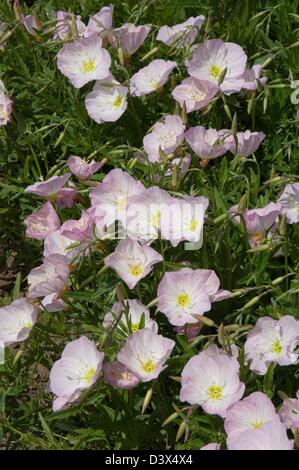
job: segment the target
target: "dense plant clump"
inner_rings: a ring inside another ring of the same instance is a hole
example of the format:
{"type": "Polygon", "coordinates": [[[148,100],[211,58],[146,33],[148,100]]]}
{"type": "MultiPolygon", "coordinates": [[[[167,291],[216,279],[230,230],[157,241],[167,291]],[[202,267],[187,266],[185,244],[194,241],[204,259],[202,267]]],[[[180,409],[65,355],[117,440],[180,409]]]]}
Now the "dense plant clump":
{"type": "Polygon", "coordinates": [[[181,1],[129,1],[100,6],[93,0],[39,1],[30,9],[17,0],[0,5],[0,185],[2,226],[0,252],[2,262],[0,324],[0,432],[5,449],[117,449],[290,450],[299,448],[299,247],[299,162],[298,139],[299,89],[296,77],[298,62],[298,2],[222,1],[185,2],[181,1]]]}

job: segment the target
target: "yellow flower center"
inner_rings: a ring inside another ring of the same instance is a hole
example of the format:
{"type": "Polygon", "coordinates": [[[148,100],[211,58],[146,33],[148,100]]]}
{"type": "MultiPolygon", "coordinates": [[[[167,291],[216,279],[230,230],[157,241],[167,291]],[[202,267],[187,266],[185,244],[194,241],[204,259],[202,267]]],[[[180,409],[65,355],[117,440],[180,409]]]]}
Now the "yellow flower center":
{"type": "Polygon", "coordinates": [[[23,328],[31,328],[33,326],[31,322],[27,322],[22,324],[23,328]]]}
{"type": "Polygon", "coordinates": [[[262,424],[264,423],[263,420],[259,420],[261,421],[258,421],[251,423],[252,428],[257,429],[259,429],[262,424]]]}
{"type": "Polygon", "coordinates": [[[156,369],[156,365],[154,361],[153,360],[149,360],[145,362],[142,362],[142,368],[146,373],[150,373],[154,371],[156,369]]]}
{"type": "Polygon", "coordinates": [[[141,275],[143,271],[143,267],[139,264],[138,265],[134,265],[130,266],[130,272],[133,276],[137,276],[136,277],[141,275]]]}
{"type": "Polygon", "coordinates": [[[212,65],[209,70],[210,76],[211,74],[214,78],[218,79],[220,76],[222,72],[222,69],[217,65],[212,65]]]}
{"type": "Polygon", "coordinates": [[[160,211],[156,211],[156,212],[152,214],[151,219],[151,221],[152,225],[153,225],[158,228],[160,227],[161,219],[161,213],[160,211]]]}
{"type": "Polygon", "coordinates": [[[124,98],[118,95],[119,96],[116,96],[112,103],[112,104],[115,109],[119,109],[123,105],[124,99],[124,98]]]}
{"type": "Polygon", "coordinates": [[[95,68],[95,64],[94,60],[90,59],[88,59],[82,63],[82,69],[83,73],[91,73],[93,72],[95,68]]]}
{"type": "Polygon", "coordinates": [[[0,108],[0,118],[3,119],[7,118],[8,114],[6,110],[3,109],[2,111],[0,108]]]}
{"type": "Polygon", "coordinates": [[[177,303],[179,306],[184,308],[189,306],[190,304],[190,296],[187,294],[179,294],[177,298],[177,303]]]}
{"type": "Polygon", "coordinates": [[[198,226],[198,221],[196,219],[192,219],[191,223],[190,224],[189,229],[191,232],[195,232],[198,226]]]}
{"type": "Polygon", "coordinates": [[[84,374],[84,379],[88,384],[92,378],[93,377],[95,373],[95,369],[93,368],[89,368],[84,374]]]}
{"type": "Polygon", "coordinates": [[[222,398],[223,392],[223,388],[220,386],[215,385],[211,385],[209,388],[208,393],[209,398],[213,400],[219,400],[222,398]]]}
{"type": "Polygon", "coordinates": [[[283,350],[281,342],[277,339],[273,342],[271,349],[271,353],[272,352],[276,354],[279,355],[281,354],[283,350]]]}
{"type": "Polygon", "coordinates": [[[138,331],[139,329],[139,324],[137,323],[133,323],[135,324],[131,324],[131,331],[134,333],[138,331]]]}
{"type": "Polygon", "coordinates": [[[120,197],[117,201],[116,206],[117,204],[117,209],[121,211],[125,209],[126,207],[126,198],[124,197],[120,197]]]}
{"type": "Polygon", "coordinates": [[[298,202],[295,206],[295,209],[298,213],[299,211],[299,204],[298,202]]]}
{"type": "Polygon", "coordinates": [[[264,240],[265,236],[264,232],[254,232],[250,234],[252,235],[251,236],[255,245],[257,245],[262,241],[264,240]]]}

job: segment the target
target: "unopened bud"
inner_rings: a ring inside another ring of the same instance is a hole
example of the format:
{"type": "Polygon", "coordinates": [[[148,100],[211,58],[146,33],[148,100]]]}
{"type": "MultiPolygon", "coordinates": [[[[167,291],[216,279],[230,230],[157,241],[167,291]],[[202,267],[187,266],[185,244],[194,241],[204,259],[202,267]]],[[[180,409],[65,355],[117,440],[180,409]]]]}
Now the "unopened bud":
{"type": "Polygon", "coordinates": [[[184,421],[182,421],[178,429],[176,437],[176,442],[178,442],[185,432],[186,428],[186,422],[184,421]]]}
{"type": "Polygon", "coordinates": [[[162,424],[162,427],[164,427],[168,424],[175,420],[179,415],[177,412],[172,413],[162,424]]]}
{"type": "Polygon", "coordinates": [[[122,48],[118,48],[118,57],[121,64],[122,65],[124,66],[125,62],[125,60],[124,53],[122,48]]]}
{"type": "Polygon", "coordinates": [[[224,109],[229,119],[232,120],[232,115],[229,107],[225,102],[224,107],[224,109]]]}
{"type": "Polygon", "coordinates": [[[238,124],[237,117],[237,113],[235,113],[232,121],[231,132],[231,133],[234,137],[237,133],[238,131],[238,124]]]}
{"type": "Polygon", "coordinates": [[[157,52],[158,52],[159,48],[157,47],[152,48],[147,54],[146,54],[142,57],[140,61],[142,62],[149,58],[150,57],[157,52]]]}
{"type": "Polygon", "coordinates": [[[144,399],[142,407],[142,409],[141,413],[144,414],[151,400],[153,392],[153,388],[151,387],[147,392],[144,399]]]}
{"type": "Polygon", "coordinates": [[[244,305],[240,310],[240,311],[244,311],[248,309],[258,303],[260,299],[260,296],[257,296],[253,298],[244,305]]]}
{"type": "Polygon", "coordinates": [[[188,122],[188,117],[186,108],[186,104],[184,100],[181,113],[181,118],[184,125],[185,123],[185,126],[188,122]]]}

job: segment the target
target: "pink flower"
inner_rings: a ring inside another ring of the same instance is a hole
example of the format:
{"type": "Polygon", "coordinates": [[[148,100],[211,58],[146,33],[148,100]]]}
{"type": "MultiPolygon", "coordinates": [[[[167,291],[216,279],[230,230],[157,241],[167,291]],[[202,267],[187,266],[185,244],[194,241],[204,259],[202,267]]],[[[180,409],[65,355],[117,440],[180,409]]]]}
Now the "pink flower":
{"type": "Polygon", "coordinates": [[[85,36],[90,36],[97,35],[103,38],[107,37],[112,27],[114,5],[108,5],[110,6],[105,6],[97,13],[89,18],[89,20],[86,31],[85,36]]]}
{"type": "Polygon", "coordinates": [[[190,77],[182,81],[182,83],[175,88],[172,93],[173,98],[179,103],[182,108],[185,102],[187,114],[194,111],[203,109],[208,106],[213,97],[216,95],[219,90],[219,86],[212,82],[205,80],[199,80],[193,77],[190,77]]]}
{"type": "Polygon", "coordinates": [[[91,208],[82,212],[80,220],[69,220],[63,223],[60,230],[60,234],[72,240],[88,242],[89,241],[95,241],[94,223],[95,213],[95,208],[91,208]]]}
{"type": "Polygon", "coordinates": [[[200,16],[188,18],[185,22],[172,26],[173,27],[166,26],[160,27],[156,40],[160,41],[169,46],[170,46],[176,43],[177,47],[181,47],[185,45],[192,45],[195,41],[199,31],[205,19],[201,14],[200,16]]]}
{"type": "Polygon", "coordinates": [[[74,240],[62,235],[61,229],[53,232],[45,238],[44,246],[44,250],[43,254],[45,258],[47,258],[52,255],[58,255],[62,256],[66,259],[68,263],[73,264],[76,262],[78,262],[80,257],[87,248],[87,243],[74,243],[74,240]]]}
{"type": "Polygon", "coordinates": [[[218,131],[212,128],[206,129],[201,126],[197,126],[191,128],[185,132],[185,139],[196,155],[203,159],[212,159],[224,155],[227,151],[231,149],[232,143],[230,137],[230,131],[225,129],[218,131]]]}
{"type": "Polygon", "coordinates": [[[104,364],[104,380],[108,383],[114,388],[128,389],[132,389],[138,385],[140,381],[138,377],[131,372],[126,366],[117,361],[115,361],[104,364]]]}
{"type": "Polygon", "coordinates": [[[119,28],[114,29],[112,33],[109,38],[111,45],[115,48],[121,48],[125,56],[130,56],[134,54],[144,42],[148,35],[151,30],[151,27],[144,25],[136,26],[132,23],[127,23],[119,28]]]}
{"type": "Polygon", "coordinates": [[[61,188],[58,192],[56,198],[56,204],[61,208],[71,208],[76,203],[78,195],[78,191],[74,183],[70,182],[69,183],[69,187],[61,188]]]}
{"type": "Polygon", "coordinates": [[[57,312],[65,310],[69,309],[68,308],[68,304],[60,297],[59,293],[53,293],[45,296],[41,302],[41,304],[47,311],[52,312],[57,312]]]}
{"type": "Polygon", "coordinates": [[[101,183],[91,190],[89,195],[93,206],[106,215],[107,226],[117,220],[126,221],[126,217],[127,209],[134,197],[140,195],[145,189],[142,183],[136,180],[128,173],[120,169],[113,169],[105,177],[102,183],[101,183]]]}
{"type": "Polygon", "coordinates": [[[130,81],[131,93],[134,96],[142,96],[153,92],[157,90],[163,86],[168,80],[169,76],[173,69],[177,66],[176,62],[172,61],[168,61],[157,59],[152,61],[149,65],[141,69],[131,77],[130,81]]]}
{"type": "Polygon", "coordinates": [[[227,412],[224,424],[225,430],[228,436],[227,443],[228,447],[230,448],[233,441],[238,439],[243,432],[249,430],[258,430],[263,424],[271,421],[275,422],[276,421],[280,422],[278,415],[276,413],[275,408],[271,400],[264,393],[258,392],[254,392],[242,400],[232,405],[227,411],[227,412]]]}
{"type": "Polygon", "coordinates": [[[34,298],[47,296],[48,294],[59,293],[66,287],[70,273],[69,265],[64,257],[59,255],[53,255],[48,257],[44,260],[43,264],[31,270],[28,276],[28,298],[34,298]]]}
{"type": "Polygon", "coordinates": [[[8,346],[13,343],[23,341],[27,339],[31,330],[37,319],[37,311],[26,298],[15,300],[9,305],[0,308],[0,341],[4,343],[4,346],[8,346]]]}
{"type": "Polygon", "coordinates": [[[161,148],[164,154],[169,155],[167,154],[173,153],[182,142],[184,138],[184,134],[185,126],[179,116],[167,115],[164,119],[164,123],[158,122],[154,125],[151,132],[144,137],[143,141],[144,149],[148,156],[149,162],[157,162],[160,160],[160,156],[159,149],[161,148]]]}
{"type": "Polygon", "coordinates": [[[264,424],[258,429],[249,429],[241,434],[238,439],[234,440],[230,443],[229,450],[293,450],[293,442],[288,439],[286,431],[283,425],[279,421],[275,420],[276,421],[270,421],[264,424]]]}
{"type": "Polygon", "coordinates": [[[291,224],[299,222],[299,182],[291,184],[287,184],[283,192],[277,201],[282,207],[281,213],[286,216],[287,223],[291,224]]]}
{"type": "Polygon", "coordinates": [[[130,336],[125,344],[118,354],[117,359],[120,362],[130,369],[142,382],[147,382],[158,377],[161,372],[166,368],[165,362],[169,357],[175,345],[174,341],[168,338],[161,336],[149,329],[145,328],[130,336]]]}
{"type": "Polygon", "coordinates": [[[27,226],[25,234],[27,237],[32,238],[39,240],[43,240],[51,233],[56,230],[60,229],[60,220],[55,210],[50,202],[46,202],[42,207],[30,215],[26,217],[23,223],[27,226]]]}
{"type": "Polygon", "coordinates": [[[248,333],[245,345],[245,356],[247,361],[250,361],[250,369],[257,374],[262,375],[266,374],[268,368],[271,362],[284,366],[292,364],[296,362],[299,355],[295,350],[299,343],[299,321],[292,316],[286,315],[279,320],[275,320],[266,316],[258,319],[254,328],[248,333]]]}
{"type": "Polygon", "coordinates": [[[28,186],[25,190],[25,192],[32,193],[52,201],[56,199],[57,194],[59,191],[69,179],[71,175],[69,172],[61,176],[54,176],[48,179],[47,181],[37,182],[32,185],[28,186]]]}
{"type": "Polygon", "coordinates": [[[106,78],[109,74],[109,70],[111,63],[111,59],[109,53],[101,47],[102,43],[101,39],[95,36],[93,36],[86,38],[80,38],[73,42],[64,45],[57,55],[57,66],[61,73],[67,77],[72,85],[77,88],[81,88],[87,83],[93,80],[98,80],[106,78]]]}
{"type": "Polygon", "coordinates": [[[163,260],[163,257],[153,249],[146,245],[141,246],[138,242],[131,240],[121,240],[117,246],[114,252],[106,257],[104,261],[106,266],[109,266],[115,270],[119,276],[127,285],[131,289],[133,289],[137,283],[151,272],[153,265],[163,260]]]}
{"type": "Polygon", "coordinates": [[[1,85],[1,80],[0,82],[0,127],[5,125],[9,122],[12,111],[12,105],[13,103],[7,95],[1,85]]]}
{"type": "Polygon", "coordinates": [[[208,80],[220,85],[221,91],[226,94],[230,94],[234,92],[240,91],[244,84],[243,73],[244,73],[247,60],[247,56],[243,50],[239,45],[229,42],[225,42],[220,39],[213,39],[206,41],[195,49],[192,59],[186,62],[189,75],[201,80],[208,80]],[[218,84],[221,78],[223,78],[222,84],[218,84]],[[224,72],[225,74],[223,79],[224,72]]]}
{"type": "Polygon", "coordinates": [[[79,397],[80,392],[89,388],[94,385],[98,378],[101,371],[104,357],[104,353],[98,351],[95,343],[84,336],[80,336],[82,337],[67,344],[60,359],[54,363],[50,373],[50,390],[56,397],[53,404],[53,410],[56,411],[63,408],[68,402],[72,402],[79,397]]]}
{"type": "Polygon", "coordinates": [[[112,307],[110,312],[105,315],[102,326],[106,329],[117,328],[121,332],[125,334],[135,333],[142,328],[148,328],[156,332],[158,331],[158,326],[156,322],[151,319],[149,310],[137,299],[127,299],[122,302],[116,302],[112,307]]]}
{"type": "Polygon", "coordinates": [[[255,64],[251,69],[245,69],[243,76],[244,82],[242,88],[248,90],[252,91],[256,90],[260,86],[264,86],[267,82],[267,78],[265,77],[261,77],[262,67],[263,66],[259,64],[255,64]]]}
{"type": "Polygon", "coordinates": [[[67,160],[67,164],[69,168],[73,175],[75,175],[78,179],[83,181],[88,179],[97,171],[101,168],[103,164],[101,162],[97,162],[94,160],[92,160],[88,163],[86,162],[78,156],[71,155],[67,160]]]}
{"type": "MultiPolygon", "coordinates": [[[[58,39],[62,40],[66,40],[71,39],[72,35],[72,14],[68,12],[60,10],[56,12],[56,29],[54,34],[53,39],[58,40],[58,39]]],[[[76,26],[78,33],[79,37],[83,36],[86,28],[85,24],[81,20],[81,16],[77,15],[75,18],[76,26]]]]}
{"type": "Polygon", "coordinates": [[[157,293],[158,301],[158,310],[165,314],[172,325],[179,326],[183,326],[189,323],[197,323],[199,320],[192,315],[202,315],[211,309],[211,305],[208,294],[205,288],[200,270],[183,269],[179,271],[166,272],[159,284],[157,293]]]}
{"type": "Polygon", "coordinates": [[[186,401],[193,405],[200,405],[206,413],[219,415],[225,419],[228,407],[242,398],[246,386],[239,380],[239,364],[236,358],[228,356],[224,351],[219,350],[214,344],[189,360],[182,371],[182,376],[180,398],[181,401],[186,401]]]}
{"type": "Polygon", "coordinates": [[[298,389],[296,396],[297,397],[293,399],[291,398],[286,398],[283,402],[282,406],[279,410],[279,415],[281,420],[287,429],[291,428],[295,431],[299,431],[299,391],[298,389]]]}
{"type": "Polygon", "coordinates": [[[106,122],[114,122],[118,120],[127,109],[127,98],[128,88],[125,86],[121,86],[119,82],[115,81],[107,85],[100,82],[95,85],[92,92],[87,95],[85,99],[85,105],[89,116],[96,122],[100,124],[106,122]]]}
{"type": "Polygon", "coordinates": [[[206,451],[213,450],[211,451],[216,450],[220,450],[220,444],[216,443],[212,443],[208,444],[200,448],[200,450],[208,450],[206,451]]]}
{"type": "Polygon", "coordinates": [[[35,36],[39,30],[40,31],[42,28],[42,24],[36,14],[31,14],[22,17],[22,22],[27,32],[31,35],[35,36]]]}
{"type": "Polygon", "coordinates": [[[233,136],[230,137],[231,144],[231,148],[229,149],[232,153],[237,154],[242,157],[246,157],[252,155],[258,148],[260,144],[265,138],[265,134],[262,132],[252,132],[248,130],[244,132],[239,132],[236,134],[237,142],[237,149],[236,146],[235,140],[233,136]]]}
{"type": "Polygon", "coordinates": [[[276,203],[270,203],[262,208],[257,209],[245,210],[243,214],[247,231],[249,235],[251,246],[257,245],[266,238],[267,233],[275,223],[276,219],[281,212],[282,206],[276,203]]]}
{"type": "Polygon", "coordinates": [[[202,328],[203,327],[203,323],[199,322],[198,323],[192,324],[187,324],[183,326],[178,326],[174,328],[174,331],[179,335],[185,335],[187,336],[187,340],[190,341],[196,337],[202,328]]]}

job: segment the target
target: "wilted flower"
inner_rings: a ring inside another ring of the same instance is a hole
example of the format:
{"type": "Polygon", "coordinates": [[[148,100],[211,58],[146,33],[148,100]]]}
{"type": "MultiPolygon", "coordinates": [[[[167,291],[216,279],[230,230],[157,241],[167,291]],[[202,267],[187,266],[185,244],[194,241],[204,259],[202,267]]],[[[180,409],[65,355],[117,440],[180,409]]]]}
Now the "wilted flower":
{"type": "Polygon", "coordinates": [[[60,229],[60,220],[54,208],[50,202],[46,202],[42,207],[30,215],[25,218],[23,223],[27,226],[25,234],[27,237],[32,238],[39,240],[43,240],[51,233],[56,230],[60,229]]]}
{"type": "Polygon", "coordinates": [[[101,168],[102,164],[101,162],[96,162],[95,160],[91,160],[89,163],[85,161],[78,156],[71,155],[67,160],[67,164],[69,168],[73,175],[75,175],[78,179],[83,181],[88,179],[97,171],[101,168]]]}
{"type": "Polygon", "coordinates": [[[54,201],[59,191],[69,179],[71,175],[69,172],[61,176],[54,176],[48,179],[47,181],[37,182],[32,185],[28,186],[25,190],[25,192],[32,193],[42,197],[49,200],[54,201]]]}
{"type": "MultiPolygon", "coordinates": [[[[73,15],[71,13],[64,11],[60,10],[56,12],[56,29],[54,34],[53,39],[67,40],[71,38],[73,34],[72,29],[72,19],[73,15]]],[[[86,29],[85,24],[81,20],[81,16],[76,14],[75,19],[75,23],[79,38],[84,35],[86,29]]]]}
{"type": "Polygon", "coordinates": [[[62,256],[70,263],[74,263],[79,261],[79,258],[87,247],[86,243],[75,243],[74,240],[61,234],[61,229],[53,232],[46,237],[44,244],[44,250],[43,254],[45,258],[46,258],[52,255],[58,255],[62,256]]]}
{"type": "Polygon", "coordinates": [[[153,92],[157,90],[163,86],[168,80],[169,76],[173,69],[177,66],[176,62],[172,61],[166,61],[161,59],[157,59],[152,61],[149,65],[141,69],[131,77],[130,81],[131,93],[134,96],[140,96],[148,94],[153,92]]]}
{"type": "Polygon", "coordinates": [[[104,357],[104,353],[98,351],[95,343],[84,336],[80,336],[82,337],[67,344],[60,359],[54,363],[50,373],[50,390],[56,397],[53,403],[53,410],[57,411],[63,408],[68,403],[70,403],[79,397],[80,392],[89,388],[96,382],[100,374],[104,357]]]}
{"type": "Polygon", "coordinates": [[[130,289],[133,289],[140,279],[144,278],[151,272],[153,265],[163,260],[163,258],[160,254],[150,247],[146,245],[140,245],[137,241],[129,240],[121,240],[117,246],[114,252],[106,257],[104,261],[106,266],[113,268],[130,289]]]}
{"type": "Polygon", "coordinates": [[[57,55],[57,66],[61,73],[66,76],[74,87],[80,88],[90,81],[104,79],[110,74],[109,70],[111,63],[111,59],[109,53],[101,47],[103,41],[98,37],[93,36],[86,38],[80,38],[73,42],[64,45],[57,55]]]}
{"type": "Polygon", "coordinates": [[[158,162],[160,159],[160,148],[166,155],[175,151],[182,142],[184,138],[184,134],[185,126],[179,116],[167,115],[164,119],[164,123],[158,122],[154,125],[151,132],[144,137],[143,141],[144,149],[148,156],[149,162],[158,162]]]}
{"type": "Polygon", "coordinates": [[[203,326],[203,322],[202,324],[199,320],[197,323],[193,324],[187,324],[183,326],[178,326],[174,328],[174,331],[179,335],[186,335],[188,340],[188,341],[192,341],[198,334],[203,326]]]}
{"type": "Polygon", "coordinates": [[[59,293],[53,293],[46,296],[45,296],[41,302],[41,305],[50,312],[57,312],[61,311],[69,309],[68,308],[68,304],[61,298],[59,293]]]}
{"type": "Polygon", "coordinates": [[[101,84],[101,82],[96,83],[92,91],[86,96],[85,101],[86,110],[91,118],[96,122],[100,124],[104,122],[116,122],[127,109],[127,98],[128,88],[125,86],[121,86],[119,82],[114,82],[107,84],[101,84]]]}
{"type": "Polygon", "coordinates": [[[151,27],[144,25],[136,26],[132,23],[126,23],[119,28],[114,29],[109,37],[110,42],[114,48],[121,48],[123,52],[125,57],[129,57],[135,53],[144,42],[148,35],[151,29],[151,27]]]}
{"type": "Polygon", "coordinates": [[[115,361],[104,364],[103,368],[104,372],[104,380],[108,383],[114,388],[128,389],[132,389],[138,385],[140,381],[138,377],[134,374],[124,365],[117,361],[115,361]]]}
{"type": "Polygon", "coordinates": [[[232,143],[230,137],[230,131],[225,129],[218,131],[212,128],[206,129],[201,126],[197,126],[191,128],[185,132],[185,139],[196,155],[203,159],[212,159],[224,155],[227,151],[231,149],[232,143]]]}
{"type": "Polygon", "coordinates": [[[175,345],[174,341],[168,338],[162,336],[149,329],[145,328],[137,332],[128,338],[126,343],[120,351],[117,357],[118,361],[128,367],[143,383],[157,378],[162,371],[167,367],[165,363],[169,357],[175,345]]]}
{"type": "Polygon", "coordinates": [[[120,169],[114,169],[107,174],[101,183],[91,190],[89,195],[91,200],[92,205],[96,207],[98,211],[99,211],[106,215],[105,219],[108,226],[116,220],[126,221],[126,217],[127,209],[131,202],[133,197],[141,194],[145,189],[142,183],[136,180],[128,173],[120,169]]]}
{"type": "Polygon", "coordinates": [[[230,448],[232,441],[238,439],[243,432],[251,429],[254,430],[258,430],[264,424],[270,421],[274,422],[276,421],[280,422],[278,415],[276,413],[275,408],[271,400],[264,393],[258,392],[254,392],[242,400],[232,405],[227,411],[227,412],[224,424],[225,430],[228,436],[227,443],[230,448]]]}
{"type": "Polygon", "coordinates": [[[175,87],[172,93],[173,98],[179,103],[182,108],[185,102],[187,114],[193,111],[200,110],[208,106],[213,97],[216,95],[219,90],[219,86],[212,82],[205,80],[199,80],[193,77],[188,77],[187,79],[183,80],[181,84],[175,87]]]}
{"type": "Polygon", "coordinates": [[[84,211],[83,211],[79,220],[68,220],[61,225],[60,234],[63,236],[76,241],[82,241],[86,242],[95,240],[94,222],[95,214],[95,208],[90,208],[84,211]]]}
{"type": "Polygon", "coordinates": [[[279,320],[275,320],[266,316],[258,319],[254,328],[248,333],[245,345],[245,356],[247,361],[250,361],[250,369],[260,375],[265,375],[271,362],[284,366],[292,364],[296,362],[299,354],[294,351],[299,342],[299,321],[292,316],[286,315],[279,320]]]}
{"type": "Polygon", "coordinates": [[[244,210],[243,215],[251,246],[257,245],[261,242],[266,238],[268,232],[274,224],[278,216],[281,212],[281,204],[270,203],[262,208],[247,210],[249,209],[244,210]]]}
{"type": "Polygon", "coordinates": [[[23,341],[28,338],[29,334],[37,319],[37,311],[27,299],[23,298],[21,299],[15,300],[9,305],[0,308],[0,341],[4,343],[5,347],[15,342],[23,341]]]}
{"type": "Polygon", "coordinates": [[[277,201],[282,207],[281,213],[286,216],[287,223],[291,224],[299,222],[299,182],[297,183],[287,184],[283,192],[277,201]]]}
{"type": "Polygon", "coordinates": [[[235,136],[237,140],[237,147],[236,144],[235,139],[232,135],[230,138],[231,144],[231,148],[229,149],[232,153],[237,154],[242,157],[246,157],[253,154],[258,148],[260,144],[265,138],[265,134],[262,132],[252,132],[248,130],[244,132],[238,132],[235,136]]]}
{"type": "Polygon", "coordinates": [[[263,66],[259,64],[255,64],[251,69],[245,69],[243,76],[244,82],[242,88],[248,90],[254,91],[255,90],[260,86],[264,86],[267,82],[267,78],[265,77],[261,77],[262,67],[263,66]]]}
{"type": "Polygon", "coordinates": [[[200,16],[188,18],[185,22],[175,25],[171,27],[167,26],[160,27],[156,40],[164,43],[165,44],[170,46],[176,43],[177,47],[181,47],[184,45],[192,45],[195,41],[199,31],[205,19],[201,14],[200,16]]]}
{"type": "Polygon", "coordinates": [[[115,327],[125,334],[130,333],[135,333],[143,328],[149,328],[156,332],[158,331],[158,326],[156,322],[150,318],[150,311],[137,299],[127,299],[122,302],[120,300],[114,304],[111,309],[112,310],[105,315],[102,326],[106,329],[115,327]]]}
{"type": "Polygon", "coordinates": [[[288,439],[286,430],[279,420],[274,421],[270,421],[264,424],[258,429],[250,429],[244,432],[236,439],[229,443],[229,450],[293,450],[293,442],[288,439]]]}
{"type": "Polygon", "coordinates": [[[180,401],[186,401],[193,405],[199,405],[209,414],[216,414],[225,418],[228,407],[242,398],[246,386],[239,380],[239,364],[236,358],[228,356],[225,352],[220,350],[214,345],[212,345],[189,360],[182,371],[182,386],[180,394],[180,401]]]}
{"type": "Polygon", "coordinates": [[[299,428],[299,391],[298,389],[296,396],[296,398],[286,398],[283,402],[282,406],[279,410],[279,415],[281,420],[285,426],[286,428],[290,428],[298,432],[299,428]]]}
{"type": "Polygon", "coordinates": [[[35,298],[47,296],[48,294],[59,293],[66,287],[70,273],[70,268],[65,257],[58,255],[51,255],[44,260],[43,264],[31,270],[28,276],[28,298],[35,298]]]}
{"type": "Polygon", "coordinates": [[[105,6],[97,13],[89,18],[89,21],[86,29],[85,36],[90,36],[97,35],[103,38],[108,36],[112,27],[114,6],[112,4],[108,6],[105,6]]]}
{"type": "Polygon", "coordinates": [[[219,85],[223,93],[228,94],[235,92],[240,91],[244,83],[243,75],[247,61],[247,57],[244,51],[239,45],[229,42],[225,42],[220,39],[207,40],[207,41],[195,48],[192,59],[186,62],[189,75],[201,80],[209,80],[219,85]],[[222,79],[221,83],[218,82],[222,79]]]}

